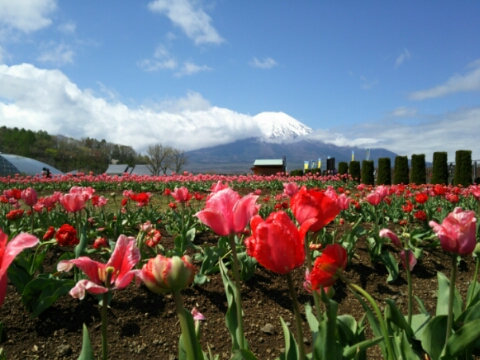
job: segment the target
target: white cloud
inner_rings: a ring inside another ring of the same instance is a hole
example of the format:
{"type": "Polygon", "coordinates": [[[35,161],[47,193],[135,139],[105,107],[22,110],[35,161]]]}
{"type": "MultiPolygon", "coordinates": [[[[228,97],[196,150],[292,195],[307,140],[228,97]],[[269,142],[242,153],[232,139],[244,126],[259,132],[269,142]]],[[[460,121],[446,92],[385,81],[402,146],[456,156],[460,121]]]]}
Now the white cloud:
{"type": "Polygon", "coordinates": [[[403,49],[405,50],[396,58],[395,64],[395,68],[397,68],[403,64],[405,60],[410,60],[411,56],[409,51],[407,49],[403,49]]]}
{"type": "Polygon", "coordinates": [[[203,98],[201,94],[197,92],[192,91],[188,91],[186,96],[182,98],[174,99],[176,98],[168,99],[163,101],[159,104],[150,104],[150,108],[151,107],[158,111],[164,111],[177,114],[185,111],[189,111],[193,112],[198,111],[208,111],[212,107],[209,101],[203,98]]]}
{"type": "Polygon", "coordinates": [[[413,154],[425,154],[428,161],[432,161],[433,153],[439,151],[447,151],[449,161],[454,161],[456,150],[471,150],[473,159],[480,159],[480,145],[478,139],[478,125],[480,121],[480,107],[466,109],[461,109],[435,117],[431,115],[418,115],[416,123],[403,124],[398,122],[384,121],[376,123],[364,124],[355,126],[342,135],[354,144],[364,137],[376,140],[367,146],[373,148],[385,148],[398,154],[411,156],[413,154]]]}
{"type": "Polygon", "coordinates": [[[370,90],[373,87],[378,83],[378,80],[376,79],[372,80],[368,79],[364,76],[360,76],[361,84],[362,89],[366,90],[370,90]]]}
{"type": "Polygon", "coordinates": [[[157,47],[154,53],[154,59],[145,59],[136,63],[142,70],[150,72],[166,69],[172,70],[177,68],[177,62],[174,58],[170,56],[168,49],[162,44],[157,46],[157,47]]]}
{"type": "Polygon", "coordinates": [[[395,117],[402,117],[402,118],[415,116],[417,114],[418,110],[415,108],[401,107],[399,107],[395,109],[388,115],[395,117]]]}
{"type": "Polygon", "coordinates": [[[467,66],[467,68],[473,68],[473,70],[464,75],[454,75],[443,84],[426,90],[422,90],[410,93],[409,98],[413,100],[422,100],[432,98],[442,97],[451,94],[461,92],[476,91],[480,90],[480,59],[467,66]]]}
{"type": "Polygon", "coordinates": [[[0,24],[7,28],[19,30],[25,33],[33,32],[48,26],[52,23],[52,21],[49,16],[56,10],[56,0],[0,0],[0,24]]]}
{"type": "Polygon", "coordinates": [[[74,22],[70,21],[69,22],[61,24],[58,27],[59,30],[64,33],[69,34],[75,33],[76,29],[76,25],[74,22]]]}
{"type": "Polygon", "coordinates": [[[54,64],[58,66],[64,65],[69,63],[73,63],[74,51],[67,45],[63,44],[55,44],[54,42],[42,46],[43,50],[38,58],[39,61],[45,63],[50,63],[54,64]]]}
{"type": "Polygon", "coordinates": [[[188,151],[199,148],[224,144],[257,135],[260,131],[256,122],[248,115],[241,114],[231,110],[212,106],[197,93],[189,92],[185,98],[176,100],[172,99],[158,105],[165,110],[160,110],[150,107],[132,108],[117,100],[111,101],[93,95],[93,91],[81,90],[60,71],[39,69],[29,64],[22,64],[13,66],[0,65],[0,100],[0,113],[0,123],[8,127],[23,127],[34,131],[45,130],[52,134],[59,134],[76,138],[91,137],[131,146],[142,153],[149,144],[160,143],[188,151]]]}
{"type": "Polygon", "coordinates": [[[176,73],[175,74],[176,77],[180,77],[185,76],[192,75],[198,72],[204,71],[208,71],[212,70],[211,68],[205,65],[197,65],[192,62],[187,61],[186,63],[185,61],[181,69],[176,73]]]}
{"type": "Polygon", "coordinates": [[[249,64],[253,67],[264,69],[269,69],[273,67],[278,65],[276,61],[273,59],[269,57],[266,58],[261,61],[254,57],[252,61],[249,62],[249,64]]]}
{"type": "Polygon", "coordinates": [[[197,2],[189,0],[156,0],[148,3],[148,8],[153,12],[164,14],[172,21],[174,25],[179,26],[186,34],[189,38],[193,39],[196,45],[208,43],[219,44],[223,42],[224,40],[218,33],[215,28],[211,25],[211,17],[205,13],[202,8],[197,2]]]}

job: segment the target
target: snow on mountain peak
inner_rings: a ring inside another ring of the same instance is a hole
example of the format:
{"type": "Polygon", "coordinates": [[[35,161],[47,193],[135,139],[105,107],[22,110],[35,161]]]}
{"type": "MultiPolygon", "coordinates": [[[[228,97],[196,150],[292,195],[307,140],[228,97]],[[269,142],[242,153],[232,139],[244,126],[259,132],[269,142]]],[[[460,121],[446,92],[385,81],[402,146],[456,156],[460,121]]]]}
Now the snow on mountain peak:
{"type": "Polygon", "coordinates": [[[306,135],[312,132],[314,130],[290,116],[282,112],[263,112],[253,117],[253,118],[257,123],[262,132],[262,137],[266,140],[290,140],[300,136],[306,135]]]}

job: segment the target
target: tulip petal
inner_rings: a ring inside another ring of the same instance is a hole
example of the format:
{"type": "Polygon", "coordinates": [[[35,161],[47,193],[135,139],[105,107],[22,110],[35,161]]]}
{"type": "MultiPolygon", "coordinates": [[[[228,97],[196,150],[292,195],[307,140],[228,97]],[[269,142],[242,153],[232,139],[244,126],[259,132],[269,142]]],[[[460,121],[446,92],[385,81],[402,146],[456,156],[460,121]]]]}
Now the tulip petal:
{"type": "Polygon", "coordinates": [[[101,294],[108,292],[108,289],[105,287],[97,284],[91,281],[84,279],[79,281],[78,281],[76,285],[71,289],[69,293],[72,297],[77,298],[81,300],[85,297],[85,291],[87,291],[91,293],[96,295],[101,294]]]}
{"type": "Polygon", "coordinates": [[[226,220],[225,219],[224,215],[216,210],[210,208],[206,208],[206,209],[199,212],[195,214],[199,219],[203,223],[209,227],[217,234],[221,236],[225,236],[229,235],[229,228],[226,220]]]}
{"type": "Polygon", "coordinates": [[[236,234],[244,230],[248,222],[257,212],[256,202],[258,198],[258,196],[251,194],[249,194],[238,200],[235,204],[233,210],[234,229],[233,229],[236,234]]]}
{"type": "MultiPolygon", "coordinates": [[[[140,252],[135,243],[135,238],[122,235],[121,234],[117,240],[115,248],[111,256],[106,265],[106,267],[113,267],[115,270],[115,274],[113,279],[111,279],[115,282],[117,289],[119,283],[123,283],[123,278],[140,260],[140,252]]],[[[130,276],[130,282],[133,278],[133,276],[130,276]]]]}

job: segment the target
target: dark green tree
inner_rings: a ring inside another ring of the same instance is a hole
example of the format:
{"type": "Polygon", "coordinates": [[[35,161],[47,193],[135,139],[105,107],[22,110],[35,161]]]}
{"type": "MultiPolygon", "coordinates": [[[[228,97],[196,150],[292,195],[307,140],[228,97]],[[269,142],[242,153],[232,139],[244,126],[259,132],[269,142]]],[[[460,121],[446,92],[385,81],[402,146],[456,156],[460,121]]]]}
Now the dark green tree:
{"type": "Polygon", "coordinates": [[[348,163],[346,162],[339,162],[338,167],[338,173],[342,178],[342,174],[345,182],[346,180],[346,176],[344,175],[348,175],[348,163]]]}
{"type": "Polygon", "coordinates": [[[411,180],[410,182],[418,185],[422,184],[426,184],[427,180],[426,179],[426,170],[425,155],[423,154],[413,154],[411,160],[411,168],[412,166],[411,175],[411,180]]]}
{"type": "Polygon", "coordinates": [[[454,180],[454,185],[460,185],[466,187],[472,184],[472,158],[471,156],[472,152],[468,150],[457,150],[456,153],[455,163],[454,180]]]}
{"type": "Polygon", "coordinates": [[[408,184],[409,182],[409,174],[408,157],[406,156],[398,156],[395,158],[394,171],[394,176],[393,183],[396,184],[408,184]]]}
{"type": "Polygon", "coordinates": [[[362,163],[361,177],[361,181],[363,184],[370,185],[374,185],[374,164],[373,160],[363,160],[362,163]]]}
{"type": "Polygon", "coordinates": [[[349,168],[349,172],[351,176],[354,181],[360,182],[361,177],[361,173],[360,162],[358,161],[351,161],[350,164],[349,168]]]}
{"type": "Polygon", "coordinates": [[[443,184],[447,185],[448,181],[449,173],[447,161],[448,160],[448,156],[447,152],[433,152],[433,166],[432,173],[431,184],[443,184]]]}
{"type": "Polygon", "coordinates": [[[378,168],[377,185],[391,185],[391,159],[389,158],[379,158],[378,161],[378,168]]]}

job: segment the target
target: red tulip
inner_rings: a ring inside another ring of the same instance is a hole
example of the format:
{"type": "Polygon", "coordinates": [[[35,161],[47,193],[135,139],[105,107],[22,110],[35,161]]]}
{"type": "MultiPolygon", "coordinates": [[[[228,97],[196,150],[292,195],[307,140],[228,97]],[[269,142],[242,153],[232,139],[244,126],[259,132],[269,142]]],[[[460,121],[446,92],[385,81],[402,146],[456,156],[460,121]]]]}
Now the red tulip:
{"type": "Polygon", "coordinates": [[[308,220],[315,219],[309,229],[310,231],[315,232],[319,231],[330,222],[339,214],[340,210],[335,200],[327,196],[322,192],[314,190],[307,190],[304,185],[291,199],[290,206],[296,219],[301,225],[308,220]]]}
{"type": "Polygon", "coordinates": [[[38,238],[32,235],[26,233],[22,233],[18,235],[14,238],[8,242],[8,237],[0,228],[0,306],[2,305],[5,298],[7,285],[8,280],[7,273],[8,268],[12,262],[15,258],[23,249],[28,248],[35,246],[38,242],[38,238]]]}
{"type": "Polygon", "coordinates": [[[144,282],[147,287],[153,292],[158,294],[178,291],[187,287],[192,283],[195,275],[195,268],[192,263],[189,256],[183,256],[182,258],[175,256],[168,258],[158,254],[157,257],[149,259],[149,261],[143,266],[142,270],[136,273],[137,277],[144,282]]]}
{"type": "Polygon", "coordinates": [[[264,267],[278,274],[286,274],[294,269],[303,265],[305,258],[304,239],[305,231],[299,231],[288,215],[284,211],[272,212],[265,221],[258,215],[254,216],[251,221],[252,236],[246,239],[245,242],[248,254],[253,257],[264,267]]]}
{"type": "Polygon", "coordinates": [[[316,258],[310,277],[313,290],[317,290],[321,287],[328,287],[334,284],[338,277],[339,273],[343,272],[347,264],[347,254],[345,249],[340,244],[335,244],[331,245],[327,245],[325,249],[320,256],[316,258]]]}
{"type": "Polygon", "coordinates": [[[110,290],[123,289],[131,282],[135,275],[134,267],[140,259],[140,252],[135,243],[135,239],[121,234],[116,243],[115,249],[107,263],[105,264],[92,260],[88,257],[83,256],[76,259],[60,261],[57,266],[57,271],[69,271],[74,265],[81,269],[91,280],[84,279],[79,281],[70,291],[70,295],[75,298],[83,299],[85,295],[85,291],[95,294],[103,294],[110,290]],[[111,273],[110,283],[106,285],[107,275],[107,271],[111,273]]]}
{"type": "Polygon", "coordinates": [[[75,228],[68,224],[63,224],[58,230],[55,235],[56,240],[59,245],[62,246],[74,246],[78,244],[79,243],[79,239],[77,237],[77,232],[75,228]]]}
{"type": "Polygon", "coordinates": [[[258,211],[258,205],[256,204],[257,196],[251,194],[247,195],[242,198],[239,194],[230,188],[226,188],[212,194],[206,202],[205,209],[195,214],[204,224],[208,226],[217,234],[221,236],[233,235],[242,232],[250,220],[258,211]]]}
{"type": "Polygon", "coordinates": [[[29,187],[21,192],[21,197],[23,201],[24,201],[26,205],[32,207],[37,203],[38,199],[36,191],[32,188],[29,187]]]}
{"type": "Polygon", "coordinates": [[[441,245],[444,251],[463,256],[471,254],[475,248],[476,244],[476,220],[474,211],[463,211],[460,207],[456,207],[453,212],[449,213],[440,225],[434,221],[430,221],[429,224],[440,240],[441,245]]]}

